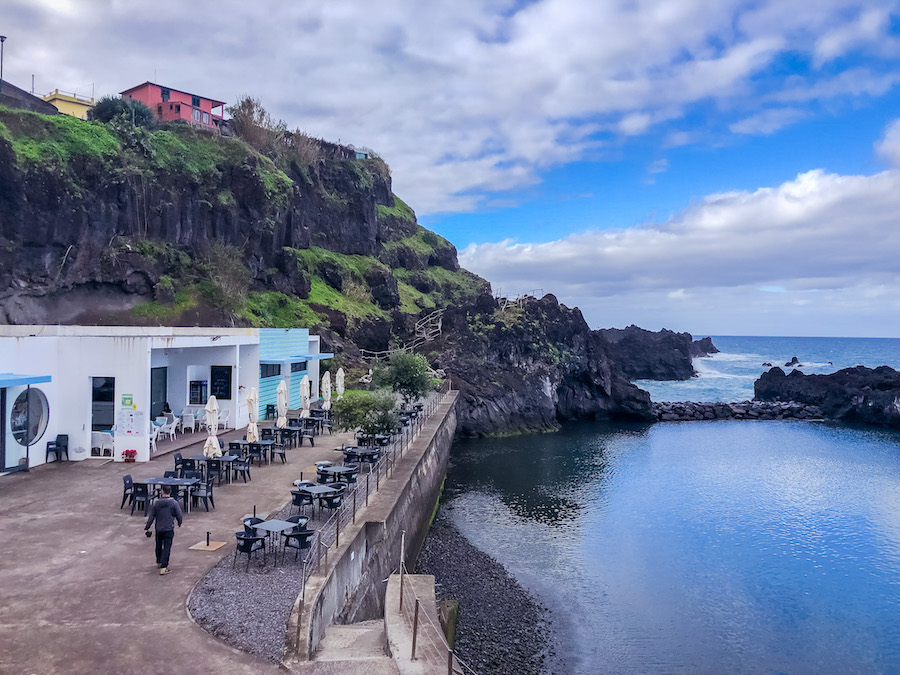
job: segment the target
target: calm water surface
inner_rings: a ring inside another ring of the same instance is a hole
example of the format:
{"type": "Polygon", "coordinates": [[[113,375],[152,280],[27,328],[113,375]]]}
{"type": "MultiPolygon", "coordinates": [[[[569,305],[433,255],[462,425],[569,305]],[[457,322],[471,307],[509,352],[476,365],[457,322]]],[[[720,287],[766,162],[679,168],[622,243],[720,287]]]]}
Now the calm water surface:
{"type": "Polygon", "coordinates": [[[451,518],[470,540],[505,564],[552,612],[563,641],[563,659],[552,667],[555,673],[855,673],[900,672],[900,436],[890,432],[841,428],[815,423],[713,422],[659,424],[652,426],[573,425],[556,434],[458,443],[447,484],[451,518]]]}

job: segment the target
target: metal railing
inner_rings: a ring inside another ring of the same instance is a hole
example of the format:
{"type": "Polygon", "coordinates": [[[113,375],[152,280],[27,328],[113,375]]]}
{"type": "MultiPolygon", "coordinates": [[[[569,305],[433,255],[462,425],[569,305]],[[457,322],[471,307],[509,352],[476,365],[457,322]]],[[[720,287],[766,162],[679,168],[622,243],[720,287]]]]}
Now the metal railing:
{"type": "Polygon", "coordinates": [[[371,464],[368,473],[358,475],[357,482],[344,492],[341,504],[327,520],[318,527],[311,546],[309,554],[302,566],[302,587],[300,599],[301,607],[305,604],[305,593],[306,583],[310,576],[317,571],[322,564],[327,564],[329,550],[333,544],[336,550],[340,545],[342,529],[351,523],[355,523],[358,511],[368,505],[369,498],[380,490],[384,481],[392,477],[396,463],[420,432],[424,424],[433,414],[450,390],[450,381],[444,381],[438,391],[434,392],[424,401],[422,411],[397,433],[393,435],[391,442],[384,448],[378,461],[371,464]]]}
{"type": "Polygon", "coordinates": [[[389,358],[395,354],[408,352],[425,343],[432,341],[442,334],[442,321],[444,309],[440,308],[430,313],[415,323],[414,332],[415,336],[413,340],[397,348],[378,351],[360,349],[360,353],[364,358],[380,360],[389,358]]]}

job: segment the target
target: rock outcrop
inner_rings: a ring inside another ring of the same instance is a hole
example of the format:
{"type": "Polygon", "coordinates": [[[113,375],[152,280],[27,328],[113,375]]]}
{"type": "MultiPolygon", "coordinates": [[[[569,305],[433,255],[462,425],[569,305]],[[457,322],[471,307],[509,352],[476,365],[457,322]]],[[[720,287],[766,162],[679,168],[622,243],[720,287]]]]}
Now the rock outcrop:
{"type": "Polygon", "coordinates": [[[825,417],[845,422],[870,424],[900,428],[900,373],[886,365],[874,369],[858,366],[826,375],[807,375],[796,369],[787,374],[780,368],[775,367],[762,374],[754,385],[755,398],[764,401],[790,401],[817,406],[825,417]]]}
{"type": "Polygon", "coordinates": [[[440,342],[439,366],[450,376],[453,386],[462,392],[457,404],[458,432],[471,436],[557,429],[561,421],[583,418],[604,419],[651,419],[649,394],[629,383],[610,354],[609,345],[601,331],[590,331],[579,310],[561,306],[553,295],[547,295],[540,299],[530,298],[504,310],[489,297],[483,297],[480,306],[449,310],[444,315],[444,337],[440,342]]]}
{"type": "Polygon", "coordinates": [[[631,325],[624,329],[601,329],[600,333],[607,339],[610,345],[609,350],[611,356],[630,380],[646,379],[651,380],[685,380],[694,376],[695,372],[692,365],[692,356],[705,356],[718,351],[709,337],[695,342],[689,332],[678,333],[665,329],[658,332],[653,332],[631,325]]]}

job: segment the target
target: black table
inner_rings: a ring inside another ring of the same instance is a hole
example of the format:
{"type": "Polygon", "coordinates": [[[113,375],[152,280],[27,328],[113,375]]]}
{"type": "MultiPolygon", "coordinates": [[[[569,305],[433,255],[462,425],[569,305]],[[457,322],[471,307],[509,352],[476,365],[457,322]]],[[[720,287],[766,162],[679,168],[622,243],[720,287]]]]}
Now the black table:
{"type": "Polygon", "coordinates": [[[224,455],[217,457],[207,457],[204,455],[195,455],[188,458],[198,462],[204,463],[210,460],[220,460],[224,465],[227,472],[227,482],[231,484],[231,463],[241,458],[237,455],[224,455]]]}
{"type": "Polygon", "coordinates": [[[380,448],[363,448],[354,446],[344,448],[343,452],[345,461],[351,462],[354,461],[373,463],[377,461],[381,453],[380,448]]]}
{"type": "MultiPolygon", "coordinates": [[[[196,478],[155,477],[150,477],[134,482],[148,485],[184,487],[189,489],[199,484],[200,480],[196,478]]],[[[190,512],[190,499],[186,499],[186,503],[188,512],[190,512]]]]}
{"type": "Polygon", "coordinates": [[[261,450],[262,457],[265,458],[267,463],[270,463],[274,456],[273,450],[275,445],[275,440],[260,440],[249,444],[251,448],[254,446],[259,447],[261,450]],[[267,453],[271,453],[271,457],[267,456],[267,453]]]}
{"type": "Polygon", "coordinates": [[[326,496],[332,493],[335,493],[341,491],[338,489],[327,485],[317,484],[305,486],[298,486],[296,491],[304,493],[310,496],[315,501],[319,500],[322,496],[326,496]]]}
{"type": "Polygon", "coordinates": [[[330,475],[333,482],[335,482],[340,478],[353,473],[357,473],[359,469],[345,466],[328,466],[316,469],[318,474],[330,475]]]}

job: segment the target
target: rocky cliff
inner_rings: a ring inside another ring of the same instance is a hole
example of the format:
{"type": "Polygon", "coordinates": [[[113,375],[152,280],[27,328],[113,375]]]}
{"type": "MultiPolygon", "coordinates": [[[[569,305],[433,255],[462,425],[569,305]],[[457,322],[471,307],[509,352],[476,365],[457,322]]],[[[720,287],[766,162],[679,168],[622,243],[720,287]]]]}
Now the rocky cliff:
{"type": "Polygon", "coordinates": [[[608,340],[610,354],[629,379],[670,380],[685,380],[694,376],[695,372],[692,366],[692,357],[702,357],[718,351],[709,337],[694,342],[692,335],[686,332],[678,333],[665,329],[658,332],[653,332],[631,325],[624,329],[603,329],[599,332],[608,340]]]}
{"type": "Polygon", "coordinates": [[[762,374],[754,385],[755,398],[764,401],[791,401],[817,406],[825,417],[845,422],[860,423],[900,428],[900,373],[886,365],[874,369],[858,366],[826,375],[807,375],[798,370],[792,370],[787,376],[781,368],[775,367],[762,374]]]}
{"type": "Polygon", "coordinates": [[[583,418],[604,419],[651,419],[649,394],[629,383],[610,355],[609,346],[601,331],[590,331],[579,310],[561,306],[553,295],[547,295],[540,299],[529,298],[502,308],[490,298],[483,298],[478,305],[449,311],[444,316],[445,335],[439,344],[438,363],[450,377],[454,387],[460,390],[457,414],[460,434],[472,435],[557,429],[561,421],[583,418]]]}

